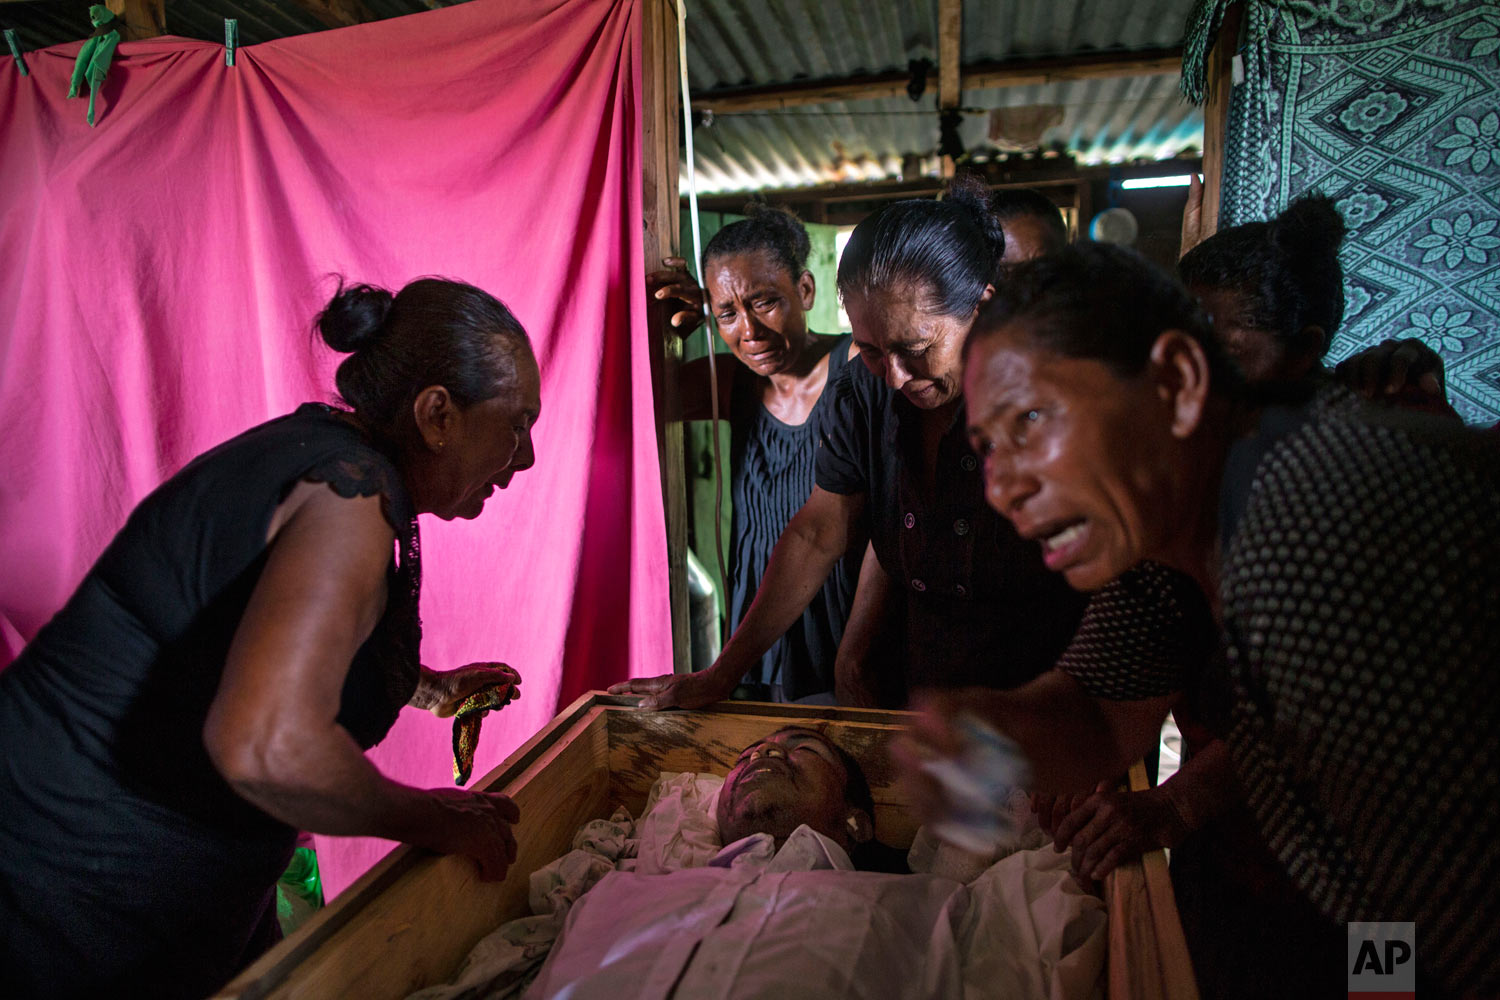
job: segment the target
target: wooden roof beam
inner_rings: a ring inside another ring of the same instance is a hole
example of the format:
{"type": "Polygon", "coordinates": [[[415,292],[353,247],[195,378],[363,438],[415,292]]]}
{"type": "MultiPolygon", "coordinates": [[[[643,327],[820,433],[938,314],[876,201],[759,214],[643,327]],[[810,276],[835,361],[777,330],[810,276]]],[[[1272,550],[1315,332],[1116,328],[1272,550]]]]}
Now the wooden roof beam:
{"type": "Polygon", "coordinates": [[[125,23],[125,29],[121,34],[121,41],[132,41],[155,37],[166,33],[166,26],[164,0],[106,0],[106,7],[125,23]]]}
{"type": "MultiPolygon", "coordinates": [[[[1158,49],[1135,52],[1115,52],[973,64],[960,68],[959,88],[969,91],[1102,78],[1116,78],[1181,73],[1181,49],[1158,49]]],[[[882,73],[835,79],[709,91],[693,95],[695,105],[719,115],[776,110],[830,103],[905,96],[909,73],[882,73]]]]}
{"type": "Polygon", "coordinates": [[[960,107],[962,59],[962,0],[939,0],[938,89],[938,103],[940,108],[955,108],[960,107]]]}
{"type": "MultiPolygon", "coordinates": [[[[1122,168],[1116,164],[1082,165],[1066,157],[994,160],[970,166],[991,187],[1022,187],[1043,188],[1085,181],[1105,180],[1122,168]]],[[[754,197],[763,198],[773,204],[804,205],[821,201],[829,205],[928,196],[942,190],[943,182],[934,176],[910,181],[849,182],[801,188],[765,189],[753,192],[754,197]]],[[[1133,176],[1161,176],[1201,171],[1205,165],[1199,157],[1180,157],[1175,159],[1124,165],[1133,176]]],[[[740,212],[752,192],[699,195],[700,211],[740,212]]]]}
{"type": "MultiPolygon", "coordinates": [[[[939,71],[938,107],[949,114],[944,114],[944,136],[955,134],[954,122],[958,121],[957,110],[961,104],[962,18],[963,0],[939,0],[939,71]]],[[[955,176],[955,161],[953,155],[943,155],[941,165],[941,173],[944,178],[955,176]]]]}
{"type": "Polygon", "coordinates": [[[375,20],[375,14],[360,0],[292,0],[293,4],[307,13],[328,28],[346,27],[375,20]]]}

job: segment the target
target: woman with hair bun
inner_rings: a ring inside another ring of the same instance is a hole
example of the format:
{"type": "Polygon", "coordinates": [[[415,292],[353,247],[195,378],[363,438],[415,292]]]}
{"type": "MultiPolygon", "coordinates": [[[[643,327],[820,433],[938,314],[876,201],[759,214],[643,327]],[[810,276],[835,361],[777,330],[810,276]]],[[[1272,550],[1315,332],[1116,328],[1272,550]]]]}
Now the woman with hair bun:
{"type": "Polygon", "coordinates": [[[1342,271],[1337,254],[1346,234],[1345,223],[1330,199],[1313,194],[1295,202],[1273,221],[1248,223],[1218,233],[1191,249],[1178,263],[1182,280],[1202,303],[1213,320],[1216,334],[1252,384],[1286,384],[1298,381],[1319,366],[1342,319],[1345,305],[1342,271]]]}
{"type": "Polygon", "coordinates": [[[364,284],[340,289],[316,321],[325,342],[345,354],[336,379],[347,410],[309,403],[202,454],[142,501],[65,605],[0,678],[0,993],[19,996],[132,995],[149,984],[153,996],[202,996],[217,988],[278,938],[273,890],[301,831],[382,837],[475,859],[482,878],[500,879],[515,858],[516,806],[505,796],[450,788],[423,790],[389,781],[364,756],[408,704],[450,716],[465,696],[496,685],[513,689],[521,678],[505,664],[479,664],[441,673],[420,664],[418,514],[475,519],[490,494],[535,461],[531,433],[540,411],[538,367],[525,332],[506,307],[480,288],[426,277],[393,294],[364,284]]]}
{"type": "MultiPolygon", "coordinates": [[[[731,630],[737,627],[748,609],[778,537],[812,491],[818,427],[827,408],[825,388],[832,385],[852,356],[849,336],[823,336],[808,329],[807,316],[818,290],[807,264],[812,244],[802,223],[788,211],[753,202],[746,209],[747,218],[719,229],[704,250],[707,301],[722,339],[739,364],[719,366],[719,415],[729,421],[732,512],[727,603],[731,630]]],[[[749,695],[773,702],[829,698],[834,686],[834,662],[850,612],[864,542],[858,538],[823,576],[796,621],[741,673],[749,695]]],[[[673,325],[685,331],[701,322],[705,293],[686,272],[683,260],[668,258],[668,269],[648,275],[648,286],[657,299],[672,299],[685,308],[673,313],[673,325]]],[[[684,366],[680,381],[685,420],[712,418],[707,358],[684,366]]]]}
{"type": "MultiPolygon", "coordinates": [[[[1297,199],[1271,221],[1246,223],[1209,236],[1186,249],[1177,267],[1182,281],[1212,316],[1215,332],[1251,384],[1273,391],[1327,376],[1322,363],[1344,318],[1345,300],[1343,272],[1338,255],[1347,234],[1346,224],[1331,198],[1315,193],[1297,199]]],[[[1446,398],[1442,357],[1418,339],[1388,340],[1342,361],[1337,367],[1338,379],[1363,397],[1457,418],[1446,398]]],[[[1195,187],[1188,206],[1191,216],[1194,198],[1201,199],[1201,187],[1195,187]]]]}

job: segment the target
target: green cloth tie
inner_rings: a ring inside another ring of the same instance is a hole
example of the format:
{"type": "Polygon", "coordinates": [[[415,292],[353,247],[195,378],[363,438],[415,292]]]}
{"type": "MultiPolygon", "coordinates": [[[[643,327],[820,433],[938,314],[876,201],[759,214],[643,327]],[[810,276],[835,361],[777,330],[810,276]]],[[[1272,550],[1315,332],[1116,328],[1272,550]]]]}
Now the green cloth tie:
{"type": "Polygon", "coordinates": [[[462,785],[470,778],[482,720],[489,711],[501,709],[512,700],[516,692],[515,685],[508,683],[496,683],[477,692],[464,699],[455,711],[453,729],[453,765],[455,784],[462,785]]]}
{"type": "Polygon", "coordinates": [[[89,7],[89,16],[96,30],[84,43],[77,57],[67,98],[79,97],[82,84],[87,83],[90,92],[86,119],[91,128],[95,123],[96,98],[109,69],[116,48],[121,38],[124,22],[105,6],[96,5],[89,7]]]}

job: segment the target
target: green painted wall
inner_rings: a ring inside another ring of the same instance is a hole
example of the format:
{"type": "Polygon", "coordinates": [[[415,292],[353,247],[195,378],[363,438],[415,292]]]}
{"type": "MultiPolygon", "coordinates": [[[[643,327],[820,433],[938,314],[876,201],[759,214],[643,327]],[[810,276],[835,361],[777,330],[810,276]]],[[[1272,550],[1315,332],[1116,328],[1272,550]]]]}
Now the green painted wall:
{"type": "MultiPolygon", "coordinates": [[[[715,480],[710,421],[688,422],[684,435],[689,513],[689,546],[712,578],[719,580],[718,563],[714,555],[715,480]]],[[[809,328],[820,333],[848,332],[839,330],[836,288],[835,226],[807,224],[811,247],[809,270],[813,274],[817,291],[814,306],[809,315],[809,328]]],[[[719,430],[721,459],[723,463],[723,495],[717,511],[724,544],[724,558],[727,571],[730,544],[729,435],[727,424],[721,422],[719,430]]],[[[700,212],[700,234],[704,245],[724,226],[743,219],[743,215],[700,212]]],[[[701,327],[690,335],[684,346],[684,362],[705,357],[708,342],[701,327]]],[[[689,259],[689,270],[698,278],[698,269],[693,258],[691,221],[686,210],[681,214],[681,237],[684,256],[689,259]]],[[[737,364],[719,339],[714,338],[716,353],[725,356],[725,363],[737,364]]],[[[721,615],[726,614],[722,589],[719,595],[721,615]]]]}

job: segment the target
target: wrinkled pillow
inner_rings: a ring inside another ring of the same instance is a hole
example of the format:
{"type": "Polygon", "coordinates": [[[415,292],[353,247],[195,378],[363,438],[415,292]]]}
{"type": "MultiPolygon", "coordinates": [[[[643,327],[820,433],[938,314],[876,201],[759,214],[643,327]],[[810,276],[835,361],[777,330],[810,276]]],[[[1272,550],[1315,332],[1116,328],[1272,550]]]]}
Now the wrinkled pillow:
{"type": "MultiPolygon", "coordinates": [[[[633,870],[640,874],[661,874],[686,868],[705,866],[722,848],[715,814],[717,798],[724,781],[720,776],[687,772],[664,772],[649,792],[645,811],[635,827],[638,840],[636,862],[633,870]]],[[[621,864],[620,869],[629,870],[629,865],[621,864]]]]}

